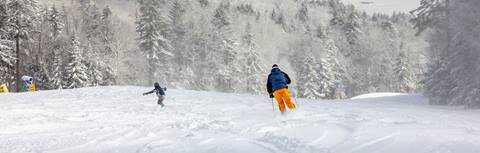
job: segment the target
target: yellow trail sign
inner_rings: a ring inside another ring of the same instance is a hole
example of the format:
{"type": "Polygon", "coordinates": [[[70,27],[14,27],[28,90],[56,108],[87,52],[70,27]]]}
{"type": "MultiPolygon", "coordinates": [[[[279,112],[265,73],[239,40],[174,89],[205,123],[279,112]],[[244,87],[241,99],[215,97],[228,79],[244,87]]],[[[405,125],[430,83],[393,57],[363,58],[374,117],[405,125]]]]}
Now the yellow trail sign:
{"type": "Polygon", "coordinates": [[[9,92],[6,84],[2,84],[1,86],[0,84],[0,93],[8,93],[9,92]]]}
{"type": "Polygon", "coordinates": [[[36,90],[36,88],[35,84],[31,84],[29,88],[30,93],[31,92],[35,92],[36,90]]]}

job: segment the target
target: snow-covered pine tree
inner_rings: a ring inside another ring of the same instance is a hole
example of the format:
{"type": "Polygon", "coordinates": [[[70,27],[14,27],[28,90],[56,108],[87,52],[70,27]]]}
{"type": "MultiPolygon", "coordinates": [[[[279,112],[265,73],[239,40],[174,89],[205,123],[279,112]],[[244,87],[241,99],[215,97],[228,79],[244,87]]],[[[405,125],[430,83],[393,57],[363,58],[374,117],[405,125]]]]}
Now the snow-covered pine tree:
{"type": "Polygon", "coordinates": [[[410,12],[416,17],[411,20],[414,24],[414,28],[418,30],[417,35],[418,35],[425,30],[430,27],[434,27],[439,21],[444,20],[447,14],[446,13],[446,4],[445,6],[447,0],[421,0],[420,3],[420,7],[410,12]]]}
{"type": "Polygon", "coordinates": [[[321,91],[321,89],[320,82],[322,78],[318,75],[317,71],[319,66],[311,54],[310,55],[305,55],[302,60],[297,70],[298,84],[297,83],[298,96],[309,99],[316,99],[324,97],[320,91],[321,91]]]}
{"type": "Polygon", "coordinates": [[[318,88],[319,98],[324,99],[332,99],[334,93],[335,85],[334,83],[335,79],[334,77],[332,63],[329,63],[326,58],[321,58],[319,64],[320,65],[315,68],[317,68],[316,72],[317,72],[319,77],[318,88]]]}
{"type": "Polygon", "coordinates": [[[349,85],[348,95],[355,95],[362,94],[370,92],[376,92],[378,87],[377,85],[376,85],[379,79],[377,71],[373,71],[373,66],[371,63],[373,60],[372,56],[369,57],[369,51],[372,51],[366,49],[364,41],[365,41],[364,36],[361,41],[359,36],[363,36],[361,30],[360,20],[358,16],[358,11],[351,5],[347,7],[346,14],[346,19],[344,25],[340,27],[344,34],[343,38],[339,39],[335,39],[335,41],[339,43],[338,47],[341,47],[342,55],[346,58],[346,62],[349,68],[349,74],[352,78],[349,85]],[[374,72],[367,72],[372,71],[374,72]]]}
{"type": "Polygon", "coordinates": [[[28,64],[34,66],[33,73],[32,77],[35,78],[36,86],[37,89],[41,90],[45,90],[50,89],[49,76],[49,71],[51,64],[51,60],[47,60],[46,58],[49,57],[47,50],[52,52],[52,49],[46,49],[47,47],[50,48],[50,45],[44,45],[46,44],[50,44],[50,27],[48,19],[49,19],[49,7],[47,6],[43,6],[40,12],[40,22],[37,26],[38,30],[38,39],[36,45],[37,52],[34,54],[35,58],[35,62],[28,64]]]}
{"type": "Polygon", "coordinates": [[[170,51],[170,43],[166,37],[165,32],[167,27],[166,18],[160,10],[163,6],[163,2],[156,0],[138,0],[138,16],[136,22],[136,30],[139,35],[138,39],[139,43],[138,45],[141,50],[145,55],[148,62],[148,83],[153,84],[155,80],[161,79],[163,84],[167,84],[167,77],[169,67],[166,62],[168,58],[172,57],[173,55],[170,51]],[[162,72],[157,71],[162,69],[162,72]]]}
{"type": "Polygon", "coordinates": [[[7,7],[7,11],[8,17],[6,29],[7,33],[14,39],[15,45],[14,50],[15,48],[16,60],[15,69],[16,91],[20,92],[21,88],[21,72],[24,68],[22,65],[20,55],[24,53],[21,48],[27,45],[22,42],[28,42],[29,39],[31,39],[30,34],[34,27],[35,23],[38,18],[38,14],[39,10],[38,1],[36,0],[11,0],[6,2],[7,7]]]}
{"type": "MultiPolygon", "coordinates": [[[[472,106],[479,107],[480,102],[476,101],[472,101],[471,96],[478,97],[479,95],[473,95],[477,93],[471,92],[479,88],[478,84],[480,83],[478,80],[478,63],[477,58],[480,54],[474,52],[478,52],[479,49],[474,47],[475,45],[470,44],[472,40],[465,40],[467,34],[463,34],[462,36],[458,36],[456,40],[452,40],[454,45],[451,46],[453,50],[449,57],[446,65],[450,72],[449,74],[453,85],[449,93],[448,99],[450,105],[459,105],[472,106]]],[[[472,39],[473,37],[467,35],[468,39],[472,39]]],[[[474,30],[473,28],[468,32],[473,32],[474,30]]],[[[463,27],[466,29],[469,27],[463,27]]],[[[452,30],[453,32],[457,30],[452,30]]]]}
{"type": "Polygon", "coordinates": [[[15,58],[14,58],[13,54],[12,49],[5,45],[0,45],[0,73],[3,75],[0,75],[0,83],[10,83],[11,79],[11,77],[9,77],[13,74],[12,72],[14,65],[15,58]]]}
{"type": "Polygon", "coordinates": [[[359,19],[358,14],[352,5],[349,8],[350,12],[349,13],[345,24],[343,28],[344,28],[345,35],[348,43],[353,46],[357,44],[359,37],[360,33],[362,33],[360,29],[360,23],[359,19]]]}
{"type": "Polygon", "coordinates": [[[46,89],[57,89],[62,88],[61,82],[63,78],[60,71],[60,67],[63,67],[63,63],[54,63],[59,62],[63,55],[59,54],[63,51],[63,47],[65,46],[65,42],[63,32],[63,13],[57,9],[54,5],[50,6],[43,6],[42,11],[38,12],[42,15],[39,18],[41,19],[39,23],[36,28],[38,29],[38,39],[35,45],[37,51],[29,55],[36,58],[31,62],[27,65],[34,68],[28,73],[33,73],[32,76],[35,80],[37,89],[43,90],[46,89]],[[57,78],[51,78],[51,76],[55,76],[57,78]]]}
{"type": "Polygon", "coordinates": [[[63,32],[64,28],[64,20],[63,11],[59,11],[55,5],[50,6],[45,6],[41,12],[42,16],[42,20],[38,27],[40,35],[36,46],[38,50],[35,54],[36,58],[32,65],[38,65],[38,68],[35,69],[33,76],[35,78],[37,87],[39,89],[62,89],[62,82],[63,78],[62,74],[63,66],[63,61],[62,61],[64,54],[63,55],[64,48],[67,44],[66,43],[65,36],[63,32]]]}
{"type": "Polygon", "coordinates": [[[63,5],[62,4],[61,12],[63,12],[63,16],[62,20],[63,18],[64,27],[64,31],[66,35],[70,36],[72,32],[71,33],[72,28],[70,27],[72,27],[70,18],[71,14],[70,10],[68,10],[67,6],[63,5]]]}
{"type": "Polygon", "coordinates": [[[3,75],[0,75],[0,84],[6,83],[10,83],[10,81],[12,81],[10,76],[13,75],[12,71],[14,67],[15,61],[15,57],[13,53],[13,49],[9,46],[13,46],[13,42],[7,39],[5,36],[7,36],[4,31],[3,26],[2,28],[0,24],[0,73],[3,75]]]}
{"type": "Polygon", "coordinates": [[[449,13],[451,17],[449,21],[451,24],[451,34],[455,34],[451,43],[451,51],[457,52],[458,56],[452,54],[451,59],[449,64],[451,68],[451,74],[456,86],[452,92],[451,104],[458,105],[464,105],[468,108],[480,108],[480,101],[478,101],[480,94],[479,90],[480,88],[480,80],[478,75],[480,74],[480,63],[477,58],[480,57],[480,48],[479,44],[480,40],[479,34],[480,32],[477,17],[480,16],[480,12],[476,10],[480,7],[480,1],[470,0],[465,0],[463,1],[451,1],[449,5],[447,0],[447,6],[450,6],[449,13]],[[460,88],[460,90],[456,90],[456,88],[460,88]]]}
{"type": "Polygon", "coordinates": [[[108,86],[112,85],[116,85],[117,76],[116,75],[116,70],[114,68],[114,64],[113,62],[110,64],[104,64],[103,70],[102,73],[103,79],[101,83],[101,85],[108,86]]]}
{"type": "Polygon", "coordinates": [[[228,29],[231,23],[231,20],[229,15],[228,14],[231,4],[228,2],[222,2],[216,9],[214,13],[214,15],[212,21],[211,21],[213,25],[216,29],[223,30],[230,30],[232,29],[228,29]]]}
{"type": "Polygon", "coordinates": [[[306,3],[307,2],[302,2],[299,10],[297,14],[296,13],[296,18],[303,23],[306,23],[309,19],[309,12],[308,7],[306,3]]]}
{"type": "Polygon", "coordinates": [[[87,68],[87,72],[89,80],[89,86],[95,86],[102,85],[104,81],[104,73],[102,73],[105,69],[105,60],[106,58],[105,47],[103,43],[103,32],[101,28],[102,22],[102,13],[98,7],[96,3],[94,3],[89,0],[80,0],[80,7],[82,16],[82,20],[81,33],[78,33],[77,38],[78,41],[85,45],[83,56],[85,60],[82,61],[87,68]]]}
{"type": "Polygon", "coordinates": [[[342,72],[345,70],[341,68],[337,59],[338,47],[337,49],[333,41],[328,36],[327,28],[318,28],[314,33],[306,33],[299,43],[295,44],[290,50],[295,50],[292,63],[296,71],[298,81],[297,86],[297,90],[299,96],[311,99],[329,99],[334,98],[335,82],[341,80],[343,76],[342,72]],[[316,58],[320,53],[322,58],[316,58]]]}
{"type": "Polygon", "coordinates": [[[443,105],[447,105],[449,102],[447,98],[444,98],[449,96],[450,89],[454,86],[451,82],[452,80],[450,77],[450,72],[447,67],[446,64],[446,60],[436,60],[434,64],[431,60],[428,71],[426,74],[427,78],[424,80],[425,94],[425,95],[429,97],[429,100],[430,104],[443,105]]]}
{"type": "Polygon", "coordinates": [[[73,88],[77,88],[84,87],[88,85],[88,79],[87,68],[83,62],[84,60],[82,56],[82,50],[78,41],[75,35],[73,35],[71,41],[71,47],[68,51],[69,57],[67,60],[67,64],[65,66],[65,75],[66,77],[63,83],[64,83],[64,87],[69,89],[73,88]]]}
{"type": "Polygon", "coordinates": [[[467,92],[464,94],[465,98],[464,101],[467,108],[479,108],[480,106],[480,84],[476,83],[470,86],[472,87],[474,87],[464,92],[467,92]]]}
{"type": "MultiPolygon", "coordinates": [[[[383,89],[378,90],[386,91],[390,90],[397,91],[395,86],[397,82],[394,82],[397,80],[396,76],[391,74],[395,74],[394,69],[396,63],[395,63],[398,58],[398,52],[404,52],[400,49],[402,42],[399,41],[399,33],[397,29],[393,24],[393,23],[389,21],[381,22],[382,31],[385,38],[385,45],[382,51],[379,55],[381,62],[379,62],[380,66],[378,76],[380,79],[379,83],[383,89]]],[[[380,48],[380,46],[377,47],[380,48]]]]}
{"type": "Polygon", "coordinates": [[[57,8],[53,5],[49,10],[48,17],[48,21],[50,29],[50,37],[51,45],[52,45],[50,57],[46,57],[51,60],[47,62],[52,65],[50,65],[50,70],[47,72],[51,73],[48,76],[51,90],[52,89],[61,89],[63,84],[64,67],[62,49],[64,49],[64,45],[61,39],[63,38],[58,37],[62,34],[64,26],[63,19],[63,14],[59,12],[57,8]]]}
{"type": "Polygon", "coordinates": [[[216,83],[215,88],[221,91],[230,92],[235,92],[240,81],[236,74],[239,74],[239,70],[240,70],[237,66],[236,62],[238,54],[238,46],[236,42],[232,39],[232,34],[230,14],[229,15],[231,5],[230,2],[222,2],[216,9],[212,20],[213,30],[213,38],[212,40],[215,45],[215,52],[213,53],[218,55],[211,56],[211,60],[218,61],[217,65],[218,69],[214,69],[215,75],[215,81],[216,83]],[[215,58],[217,56],[220,58],[215,58]]]}
{"type": "Polygon", "coordinates": [[[32,77],[35,78],[35,84],[37,89],[40,90],[45,90],[50,89],[49,87],[50,85],[48,79],[48,70],[46,66],[44,66],[44,62],[42,61],[37,61],[35,67],[36,68],[32,71],[34,72],[32,77]]]}
{"type": "Polygon", "coordinates": [[[12,80],[8,77],[14,73],[11,73],[12,69],[13,70],[15,59],[14,60],[13,50],[11,46],[13,46],[11,41],[9,39],[6,27],[6,25],[8,18],[6,2],[5,0],[0,0],[0,74],[4,74],[0,76],[0,84],[6,83],[12,80]]]}
{"type": "Polygon", "coordinates": [[[330,13],[332,14],[332,18],[330,21],[330,25],[335,26],[343,26],[345,23],[346,18],[345,15],[345,9],[343,4],[341,4],[341,2],[337,0],[329,0],[328,2],[330,9],[330,13]]]}
{"type": "Polygon", "coordinates": [[[1,83],[5,83],[9,82],[11,78],[8,76],[11,76],[13,74],[12,72],[14,65],[15,60],[15,56],[13,55],[13,51],[11,47],[9,47],[9,43],[10,45],[13,44],[9,41],[0,39],[0,72],[4,75],[0,75],[0,81],[1,83]]]}
{"type": "Polygon", "coordinates": [[[289,49],[293,51],[290,64],[291,63],[295,72],[296,80],[296,88],[295,92],[296,96],[304,98],[312,99],[316,99],[320,98],[321,92],[320,94],[319,83],[321,78],[318,74],[318,67],[320,66],[312,51],[315,45],[313,45],[315,40],[311,33],[303,34],[303,38],[292,44],[289,49]]]}
{"type": "Polygon", "coordinates": [[[8,8],[6,12],[8,14],[7,27],[12,33],[11,34],[15,36],[18,34],[23,39],[27,38],[29,35],[29,30],[30,30],[34,27],[34,23],[38,18],[39,14],[39,8],[38,1],[36,0],[7,0],[5,4],[6,4],[7,8],[8,8]]]}
{"type": "Polygon", "coordinates": [[[413,21],[419,33],[428,28],[432,28],[430,43],[431,48],[430,61],[431,66],[425,82],[425,92],[430,98],[430,102],[434,104],[464,105],[467,107],[480,107],[480,102],[476,100],[480,96],[478,92],[480,82],[478,78],[479,71],[478,68],[478,57],[480,56],[478,44],[479,39],[478,36],[478,30],[476,20],[480,14],[477,10],[480,5],[480,1],[470,0],[459,1],[443,0],[423,0],[420,7],[412,12],[416,17],[413,21]]]}
{"type": "Polygon", "coordinates": [[[277,5],[276,8],[273,9],[270,15],[270,19],[272,19],[276,25],[277,24],[284,26],[285,24],[285,17],[283,12],[277,5]]]}
{"type": "Polygon", "coordinates": [[[333,40],[327,36],[320,38],[321,44],[325,50],[325,56],[322,60],[322,65],[325,78],[323,79],[329,83],[323,83],[330,86],[327,88],[332,90],[325,93],[333,93],[327,98],[336,99],[345,98],[346,93],[345,88],[345,84],[348,84],[350,82],[350,78],[348,77],[347,70],[344,64],[338,59],[342,56],[339,52],[339,50],[336,46],[334,40],[333,40]]]}
{"type": "MultiPolygon", "coordinates": [[[[51,32],[51,37],[53,37],[55,39],[61,34],[64,28],[63,17],[62,13],[58,11],[54,4],[49,10],[48,13],[48,19],[49,25],[51,32]]],[[[54,48],[56,48],[55,46],[54,48]]]]}
{"type": "Polygon", "coordinates": [[[221,69],[216,70],[215,77],[216,84],[215,87],[217,89],[224,92],[236,92],[238,89],[237,85],[238,86],[240,82],[240,78],[236,75],[240,74],[240,70],[237,64],[238,64],[238,59],[239,54],[237,51],[237,45],[233,40],[229,39],[222,40],[220,40],[220,45],[217,53],[219,53],[221,58],[218,64],[220,64],[217,66],[221,69]]]}
{"type": "Polygon", "coordinates": [[[250,93],[261,93],[264,86],[262,82],[263,82],[262,78],[264,78],[264,73],[266,73],[261,65],[260,60],[261,59],[256,46],[254,36],[252,32],[252,27],[251,23],[248,22],[245,29],[245,33],[243,36],[243,44],[246,50],[246,52],[244,52],[245,62],[246,62],[244,66],[243,72],[245,72],[245,74],[248,74],[246,78],[245,88],[245,92],[250,93]]]}
{"type": "Polygon", "coordinates": [[[192,45],[191,49],[193,57],[189,60],[195,63],[193,68],[194,75],[192,84],[191,88],[199,90],[212,90],[213,86],[213,78],[210,71],[215,69],[211,67],[216,67],[215,61],[210,58],[216,55],[212,53],[213,47],[210,39],[204,39],[207,38],[211,38],[210,32],[205,31],[201,30],[191,29],[192,31],[189,30],[190,34],[190,38],[188,42],[192,45]]]}
{"type": "MultiPolygon", "coordinates": [[[[89,80],[89,86],[97,86],[102,85],[102,84],[104,80],[102,71],[103,65],[100,63],[104,63],[103,62],[91,60],[82,60],[82,63],[84,63],[87,69],[87,72],[86,70],[89,80]]],[[[86,51],[89,52],[89,50],[86,51]]]]}
{"type": "Polygon", "coordinates": [[[406,93],[410,93],[414,91],[415,89],[415,82],[413,82],[413,74],[411,71],[411,66],[409,65],[408,58],[404,52],[401,52],[397,57],[394,67],[394,76],[396,77],[394,85],[394,91],[399,92],[406,93]]]}
{"type": "Polygon", "coordinates": [[[104,63],[104,66],[102,68],[102,72],[103,80],[101,81],[101,85],[112,85],[116,84],[116,70],[114,67],[117,59],[118,53],[117,51],[113,49],[113,45],[115,40],[115,36],[113,28],[112,13],[112,12],[109,6],[107,6],[103,9],[101,18],[100,31],[102,35],[100,39],[103,47],[101,49],[103,50],[103,54],[104,58],[103,57],[102,63],[104,63]]]}
{"type": "Polygon", "coordinates": [[[106,54],[115,54],[111,46],[112,41],[114,38],[113,24],[112,17],[112,12],[109,6],[106,6],[102,11],[101,19],[100,30],[102,32],[102,36],[101,42],[102,42],[104,47],[103,47],[106,54]]]}
{"type": "MultiPolygon", "coordinates": [[[[450,59],[448,51],[450,47],[448,47],[451,42],[450,41],[449,31],[448,26],[443,26],[447,22],[446,19],[449,18],[444,0],[421,0],[421,6],[411,12],[415,16],[412,20],[417,30],[417,36],[422,32],[428,28],[433,28],[437,29],[446,33],[446,35],[438,33],[437,34],[436,38],[445,38],[445,40],[435,39],[447,45],[432,45],[431,49],[435,56],[431,56],[430,63],[429,71],[426,75],[425,84],[425,93],[430,99],[430,104],[449,104],[449,99],[451,91],[455,86],[453,83],[453,78],[451,78],[451,69],[448,64],[448,60],[450,59]]],[[[434,41],[430,43],[441,43],[434,41]]]]}
{"type": "Polygon", "coordinates": [[[192,59],[193,55],[191,50],[187,49],[187,33],[184,16],[186,12],[183,2],[179,0],[175,0],[173,3],[172,8],[170,8],[169,16],[171,31],[170,38],[169,38],[172,47],[172,51],[175,56],[174,61],[176,65],[175,69],[176,69],[184,72],[178,74],[175,81],[180,83],[181,86],[191,86],[193,79],[193,73],[192,69],[193,63],[192,59]]]}
{"type": "MultiPolygon", "coordinates": [[[[45,71],[51,73],[48,75],[48,80],[47,80],[49,83],[48,88],[51,89],[60,89],[64,87],[64,74],[67,72],[65,72],[63,63],[62,59],[62,55],[60,52],[60,50],[53,50],[51,56],[53,59],[50,66],[50,70],[47,71],[45,71]]],[[[68,74],[69,73],[65,74],[68,75],[68,74]]]]}
{"type": "Polygon", "coordinates": [[[100,10],[96,4],[94,3],[90,3],[90,2],[82,5],[86,5],[86,8],[84,8],[83,13],[83,17],[82,24],[83,22],[82,30],[82,34],[84,34],[87,39],[88,43],[95,47],[99,46],[100,40],[101,35],[99,35],[101,26],[101,18],[102,16],[100,10]]]}
{"type": "Polygon", "coordinates": [[[0,0],[0,22],[1,20],[0,24],[0,28],[2,29],[6,26],[6,22],[8,18],[7,9],[7,5],[6,0],[0,0]]]}
{"type": "MultiPolygon", "coordinates": [[[[338,62],[336,54],[338,50],[332,40],[326,36],[322,38],[318,38],[318,33],[310,35],[311,42],[310,47],[311,45],[312,50],[320,52],[323,56],[320,58],[316,59],[315,66],[314,65],[315,71],[306,73],[316,73],[317,78],[315,78],[317,86],[316,91],[318,94],[316,98],[325,99],[332,99],[333,97],[335,86],[334,82],[340,79],[341,75],[340,66],[338,62]],[[317,48],[317,45],[321,46],[321,48],[317,48]],[[338,79],[336,78],[338,75],[338,79]]],[[[310,55],[312,59],[315,56],[310,55]]]]}

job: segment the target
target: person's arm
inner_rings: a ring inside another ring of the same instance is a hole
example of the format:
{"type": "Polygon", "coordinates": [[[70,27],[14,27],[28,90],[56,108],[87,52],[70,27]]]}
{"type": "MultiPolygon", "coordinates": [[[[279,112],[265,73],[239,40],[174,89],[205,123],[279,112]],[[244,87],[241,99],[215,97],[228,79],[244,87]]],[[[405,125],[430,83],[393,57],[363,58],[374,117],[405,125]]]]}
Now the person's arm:
{"type": "Polygon", "coordinates": [[[286,78],[287,80],[287,82],[285,83],[290,84],[291,82],[291,80],[289,76],[284,72],[282,72],[286,78]]]}
{"type": "Polygon", "coordinates": [[[273,91],[272,90],[271,77],[270,79],[271,75],[268,76],[267,85],[267,92],[270,94],[272,94],[273,91]]]}
{"type": "Polygon", "coordinates": [[[142,94],[145,95],[152,94],[155,90],[156,89],[153,90],[142,94]]]}

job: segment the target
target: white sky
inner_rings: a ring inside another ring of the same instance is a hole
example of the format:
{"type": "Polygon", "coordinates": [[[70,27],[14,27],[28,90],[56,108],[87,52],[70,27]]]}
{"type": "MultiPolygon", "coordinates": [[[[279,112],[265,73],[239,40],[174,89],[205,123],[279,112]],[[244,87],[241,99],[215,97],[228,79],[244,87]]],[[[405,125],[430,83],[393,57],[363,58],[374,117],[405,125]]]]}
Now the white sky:
{"type": "Polygon", "coordinates": [[[416,8],[420,5],[420,0],[342,0],[345,2],[349,3],[354,4],[357,8],[365,10],[366,12],[371,14],[372,13],[378,12],[390,14],[394,12],[403,12],[407,13],[412,10],[416,8]],[[363,4],[360,2],[374,2],[371,4],[363,4]]]}

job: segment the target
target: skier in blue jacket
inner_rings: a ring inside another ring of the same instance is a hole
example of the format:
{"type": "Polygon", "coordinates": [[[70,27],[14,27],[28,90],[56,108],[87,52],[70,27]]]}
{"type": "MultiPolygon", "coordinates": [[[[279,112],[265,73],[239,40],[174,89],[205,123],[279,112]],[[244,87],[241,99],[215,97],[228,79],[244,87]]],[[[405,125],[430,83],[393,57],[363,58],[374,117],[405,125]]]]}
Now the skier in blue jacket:
{"type": "Polygon", "coordinates": [[[271,73],[269,74],[267,82],[267,90],[270,95],[270,98],[274,98],[278,101],[279,108],[283,115],[284,114],[286,110],[285,104],[289,109],[294,109],[296,108],[295,103],[291,100],[290,93],[288,89],[288,84],[290,84],[291,80],[289,76],[284,72],[280,70],[278,65],[274,64],[272,67],[271,73]]]}
{"type": "Polygon", "coordinates": [[[157,82],[155,83],[154,84],[154,89],[151,91],[150,91],[142,94],[145,95],[151,94],[155,92],[158,97],[158,101],[157,103],[163,107],[164,107],[164,106],[163,102],[165,98],[165,91],[167,90],[166,86],[165,88],[160,87],[159,83],[157,82]]]}

